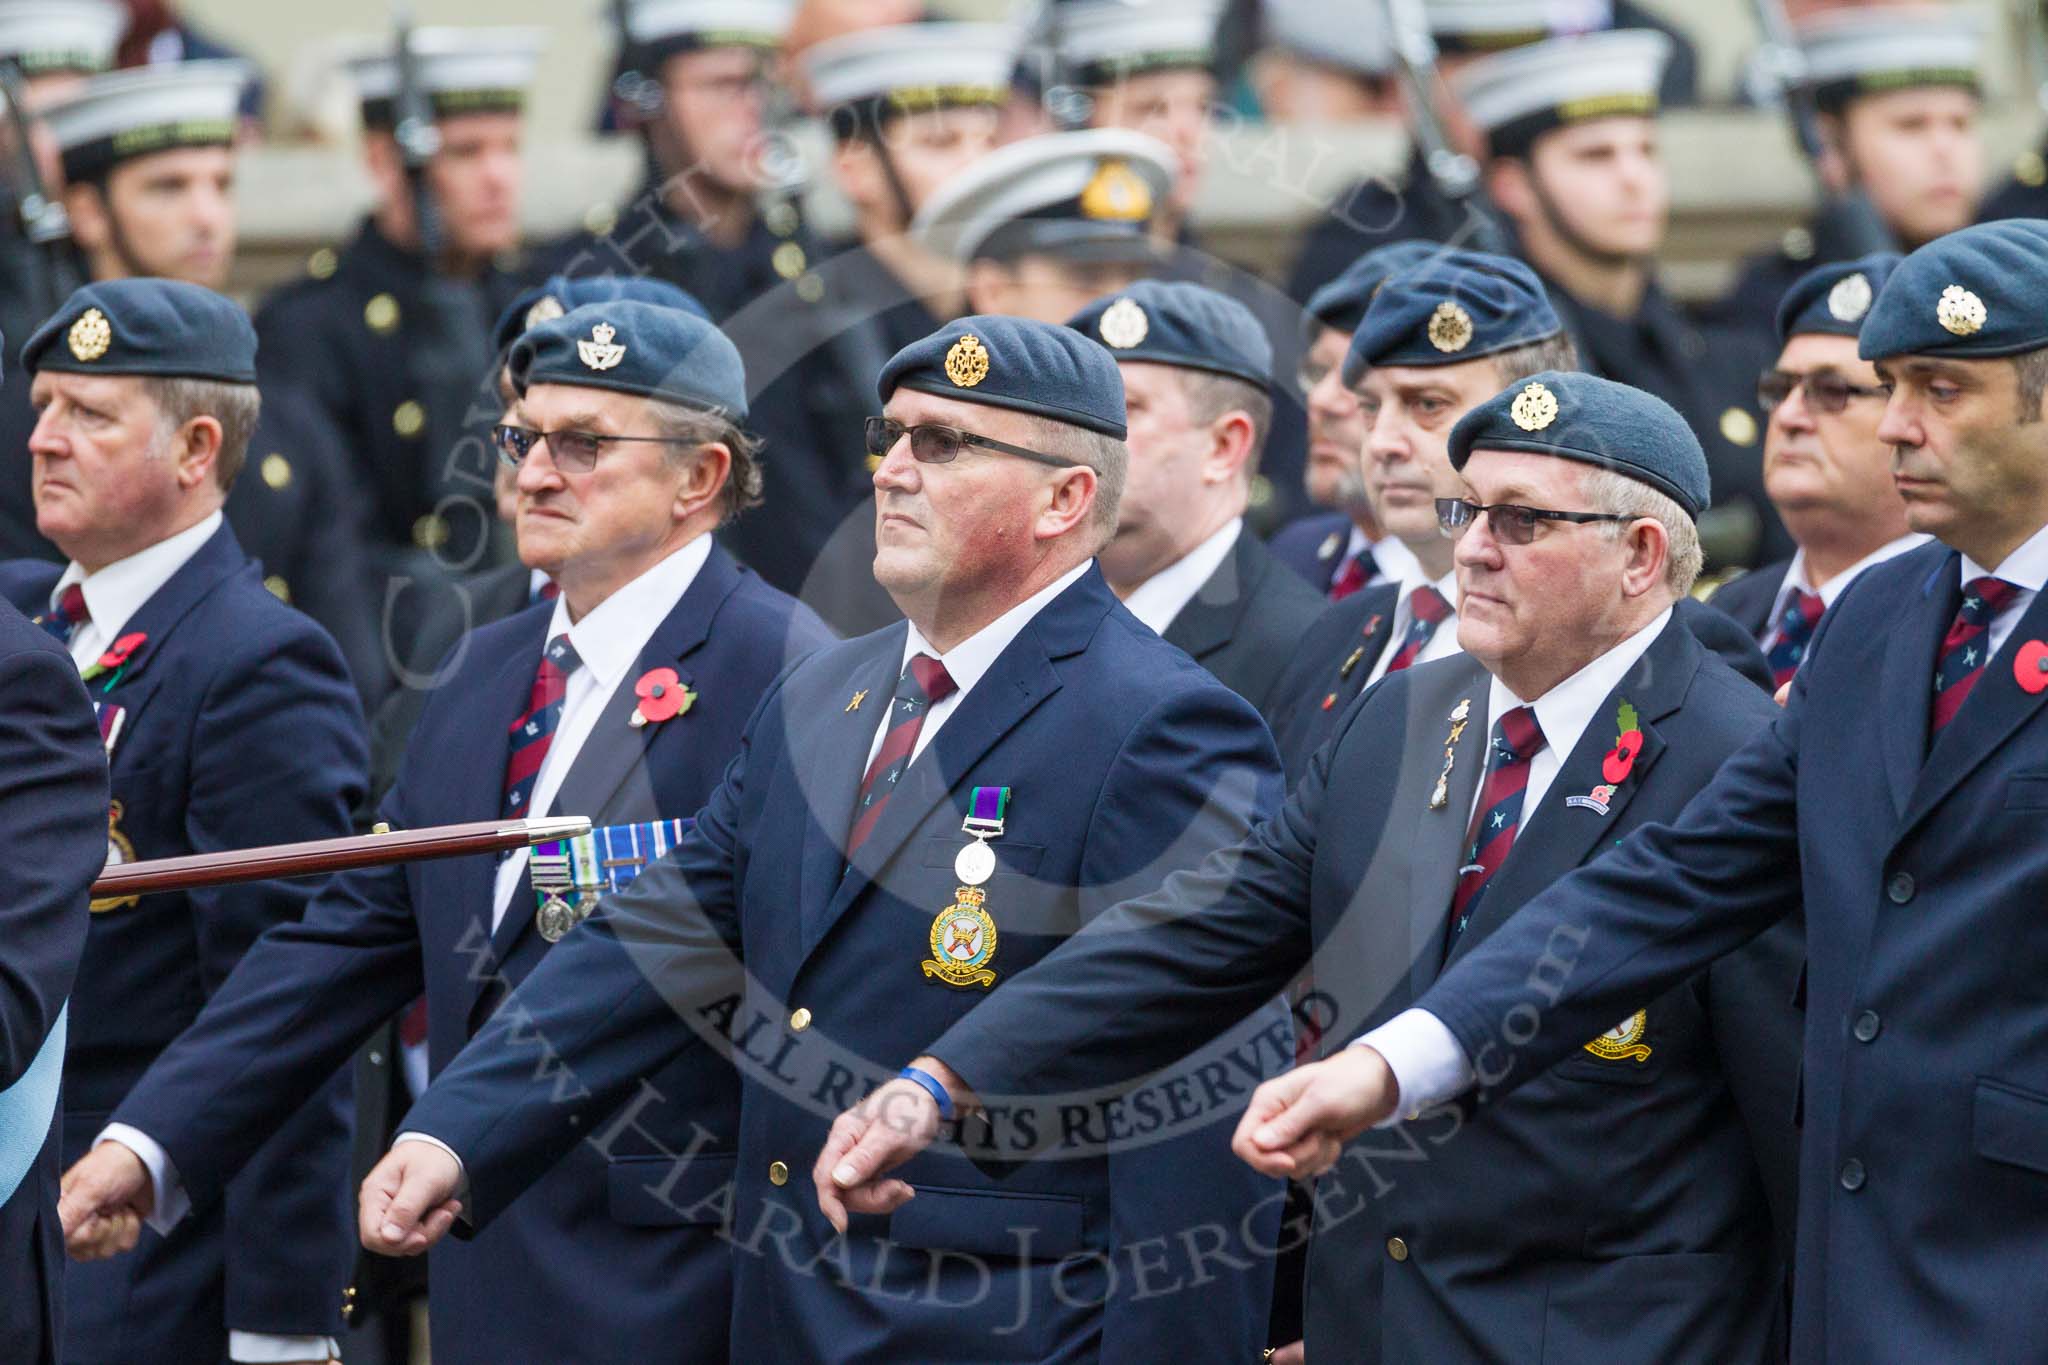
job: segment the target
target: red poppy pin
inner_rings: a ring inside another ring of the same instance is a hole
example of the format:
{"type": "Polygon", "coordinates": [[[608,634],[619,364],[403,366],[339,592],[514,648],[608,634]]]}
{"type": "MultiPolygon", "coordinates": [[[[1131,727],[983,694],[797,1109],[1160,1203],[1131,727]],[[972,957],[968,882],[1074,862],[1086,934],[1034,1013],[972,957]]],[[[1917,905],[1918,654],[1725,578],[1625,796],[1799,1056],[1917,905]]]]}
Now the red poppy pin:
{"type": "Polygon", "coordinates": [[[635,690],[638,701],[629,723],[637,728],[650,724],[658,724],[688,711],[696,699],[696,692],[682,684],[675,669],[663,667],[650,670],[637,679],[635,690]]]}
{"type": "Polygon", "coordinates": [[[2028,695],[2037,694],[2048,688],[2048,643],[2041,640],[2031,640],[2024,643],[2015,656],[2014,670],[2017,683],[2028,695]]]}
{"type": "Polygon", "coordinates": [[[133,632],[120,637],[90,666],[81,673],[81,680],[90,682],[121,668],[146,641],[148,637],[144,632],[133,632]]]}
{"type": "Polygon", "coordinates": [[[1619,734],[1615,745],[1604,758],[1602,774],[1607,786],[1618,786],[1627,779],[1642,748],[1643,737],[1638,726],[1638,716],[1633,706],[1623,700],[1618,710],[1619,734]]]}

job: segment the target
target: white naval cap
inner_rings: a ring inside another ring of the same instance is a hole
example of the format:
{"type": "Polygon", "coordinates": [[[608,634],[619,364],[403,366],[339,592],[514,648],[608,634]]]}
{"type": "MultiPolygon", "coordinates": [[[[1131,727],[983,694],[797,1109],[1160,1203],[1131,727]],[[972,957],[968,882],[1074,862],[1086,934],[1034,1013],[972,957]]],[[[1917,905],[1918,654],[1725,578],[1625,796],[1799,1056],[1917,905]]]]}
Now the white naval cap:
{"type": "Polygon", "coordinates": [[[1376,6],[1360,8],[1339,8],[1324,0],[1262,0],[1262,35],[1266,43],[1310,61],[1363,76],[1377,76],[1391,71],[1395,56],[1383,11],[1376,6]]]}
{"type": "Polygon", "coordinates": [[[26,76],[62,73],[95,73],[109,69],[129,17],[125,6],[114,0],[0,0],[0,58],[15,58],[26,76]]]}
{"type": "Polygon", "coordinates": [[[1895,5],[1821,12],[1799,23],[1794,31],[1816,99],[1823,108],[1837,110],[1856,96],[1922,86],[1952,86],[1980,93],[1983,31],[1976,15],[1949,7],[1895,5]]]}
{"type": "Polygon", "coordinates": [[[1494,155],[1523,155],[1540,134],[1568,124],[1615,116],[1654,116],[1657,111],[1659,84],[1674,47],[1670,37],[1656,30],[1629,29],[1550,39],[1481,57],[1453,78],[1452,85],[1469,116],[1486,132],[1494,155]]]}
{"type": "Polygon", "coordinates": [[[40,116],[59,149],[66,178],[75,182],[99,179],[118,162],[175,148],[231,145],[237,128],[239,100],[253,70],[240,60],[215,59],[157,65],[105,73],[91,77],[75,91],[44,109],[40,116]]]}
{"type": "MultiPolygon", "coordinates": [[[[436,27],[412,29],[410,47],[421,95],[426,97],[436,118],[471,112],[519,111],[537,70],[546,32],[538,27],[436,27]]],[[[385,127],[392,122],[399,83],[399,64],[392,34],[343,42],[344,61],[362,104],[365,123],[385,127]]]]}
{"type": "Polygon", "coordinates": [[[1155,211],[1169,197],[1176,177],[1174,152],[1152,136],[1124,129],[1091,129],[1034,136],[1000,147],[943,184],[919,211],[910,232],[935,255],[965,262],[980,258],[1008,260],[1027,254],[1048,254],[1077,260],[1151,259],[1150,227],[1155,211]]]}
{"type": "Polygon", "coordinates": [[[831,113],[836,131],[844,138],[861,122],[864,110],[876,123],[890,114],[956,106],[999,105],[1006,101],[1019,44],[1018,30],[1007,24],[964,22],[914,22],[870,28],[819,42],[803,52],[803,68],[816,106],[831,113]]]}
{"type": "Polygon", "coordinates": [[[1483,52],[1506,50],[1549,38],[1601,31],[1613,25],[1612,0],[1425,0],[1425,14],[1439,46],[1446,51],[1483,52]]]}
{"type": "Polygon", "coordinates": [[[1056,39],[1059,59],[1081,84],[1106,84],[1120,74],[1184,67],[1210,68],[1214,63],[1216,32],[1224,0],[1069,0],[1056,4],[1048,19],[1056,39]]]}
{"type": "Polygon", "coordinates": [[[795,14],[794,0],[632,0],[625,8],[626,38],[640,49],[662,55],[699,48],[738,47],[779,48],[795,14]]]}

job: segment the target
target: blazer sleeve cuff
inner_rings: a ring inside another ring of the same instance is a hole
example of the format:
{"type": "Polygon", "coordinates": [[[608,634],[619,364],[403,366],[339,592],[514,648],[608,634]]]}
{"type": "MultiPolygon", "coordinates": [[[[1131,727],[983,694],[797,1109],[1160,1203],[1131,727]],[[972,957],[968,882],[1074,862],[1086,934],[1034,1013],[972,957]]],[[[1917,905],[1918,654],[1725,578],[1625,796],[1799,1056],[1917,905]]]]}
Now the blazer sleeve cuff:
{"type": "Polygon", "coordinates": [[[1386,1127],[1410,1120],[1464,1092],[1474,1081],[1474,1071],[1461,1045],[1443,1022],[1426,1010],[1410,1008],[1355,1040],[1351,1046],[1370,1046],[1380,1053],[1395,1077],[1399,1095],[1394,1114],[1377,1126],[1386,1127]]]}

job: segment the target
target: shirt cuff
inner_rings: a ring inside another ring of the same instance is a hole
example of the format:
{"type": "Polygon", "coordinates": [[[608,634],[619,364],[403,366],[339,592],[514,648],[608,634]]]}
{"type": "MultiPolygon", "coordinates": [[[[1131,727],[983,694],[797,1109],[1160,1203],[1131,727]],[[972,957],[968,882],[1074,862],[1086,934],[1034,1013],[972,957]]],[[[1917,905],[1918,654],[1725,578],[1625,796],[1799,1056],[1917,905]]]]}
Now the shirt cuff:
{"type": "Polygon", "coordinates": [[[153,1208],[144,1224],[161,1235],[168,1236],[173,1227],[190,1211],[190,1200],[166,1151],[152,1138],[129,1125],[117,1122],[108,1124],[95,1139],[93,1146],[112,1140],[129,1149],[145,1166],[153,1187],[153,1208]]]}
{"type": "Polygon", "coordinates": [[[456,1193],[458,1199],[467,1199],[467,1177],[466,1168],[459,1154],[451,1147],[437,1138],[417,1131],[401,1131],[395,1135],[391,1144],[394,1151],[397,1146],[410,1142],[428,1144],[444,1152],[456,1162],[459,1174],[459,1181],[456,1193]]]}
{"type": "Polygon", "coordinates": [[[333,1338],[322,1336],[290,1336],[232,1330],[229,1334],[229,1356],[231,1361],[251,1365],[278,1365],[289,1362],[326,1361],[339,1359],[339,1345],[333,1338]]]}
{"type": "Polygon", "coordinates": [[[1353,1042],[1352,1046],[1369,1046],[1378,1051],[1395,1076],[1398,1096],[1395,1113],[1376,1127],[1386,1127],[1413,1119],[1422,1113],[1462,1094],[1475,1080],[1473,1068],[1453,1033],[1436,1017],[1423,1009],[1409,1008],[1353,1042]]]}

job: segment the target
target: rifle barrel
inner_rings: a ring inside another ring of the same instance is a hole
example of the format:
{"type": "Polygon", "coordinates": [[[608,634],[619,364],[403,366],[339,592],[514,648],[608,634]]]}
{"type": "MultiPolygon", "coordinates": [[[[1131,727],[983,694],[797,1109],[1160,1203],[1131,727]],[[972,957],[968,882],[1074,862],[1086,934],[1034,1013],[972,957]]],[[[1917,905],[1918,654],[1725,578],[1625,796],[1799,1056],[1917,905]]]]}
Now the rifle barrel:
{"type": "Polygon", "coordinates": [[[95,900],[335,872],[471,854],[503,852],[543,842],[574,837],[590,832],[591,822],[582,816],[537,819],[484,821],[142,861],[106,867],[90,891],[95,900]]]}

